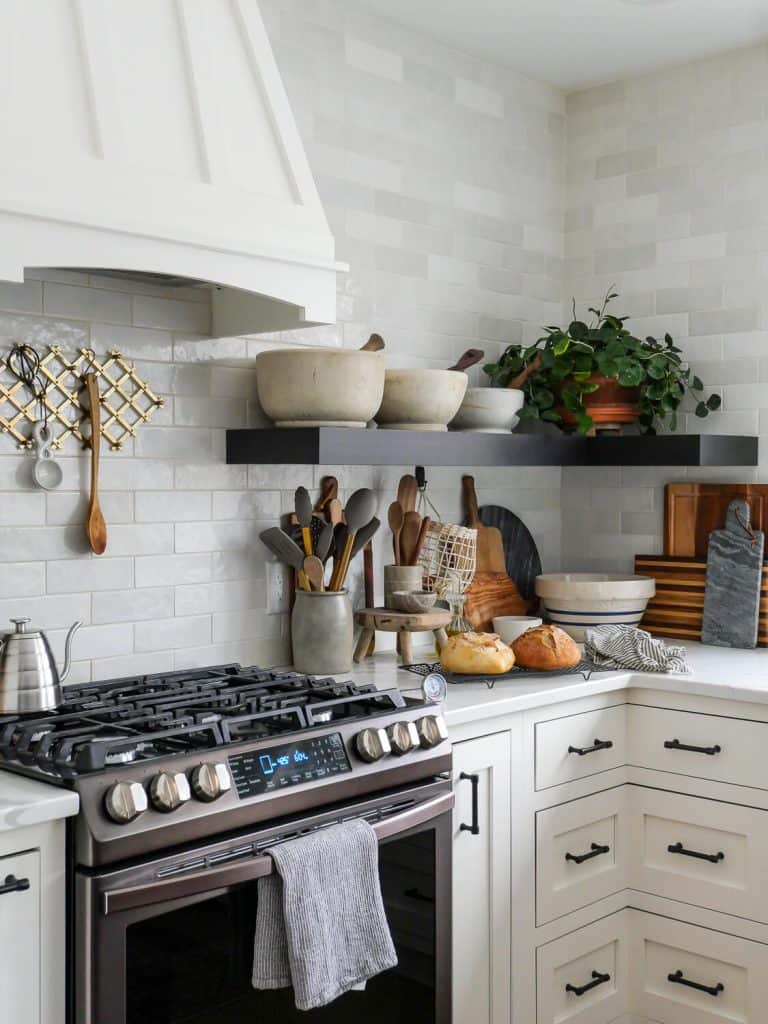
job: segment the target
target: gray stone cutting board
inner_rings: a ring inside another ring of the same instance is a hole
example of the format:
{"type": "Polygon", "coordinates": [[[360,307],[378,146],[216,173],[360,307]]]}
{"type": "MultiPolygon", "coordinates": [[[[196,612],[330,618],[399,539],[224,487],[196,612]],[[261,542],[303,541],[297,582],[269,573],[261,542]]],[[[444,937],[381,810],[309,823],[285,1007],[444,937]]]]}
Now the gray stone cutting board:
{"type": "Polygon", "coordinates": [[[764,551],[764,532],[756,530],[749,532],[750,512],[748,501],[735,499],[728,506],[725,529],[711,531],[709,538],[702,630],[702,643],[726,647],[753,648],[757,645],[760,596],[764,551]]]}

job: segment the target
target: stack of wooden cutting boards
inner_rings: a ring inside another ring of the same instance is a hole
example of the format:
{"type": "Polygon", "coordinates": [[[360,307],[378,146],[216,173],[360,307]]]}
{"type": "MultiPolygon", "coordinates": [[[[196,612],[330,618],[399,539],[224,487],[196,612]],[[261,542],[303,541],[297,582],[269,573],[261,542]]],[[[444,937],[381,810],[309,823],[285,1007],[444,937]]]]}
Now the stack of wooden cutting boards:
{"type": "MultiPolygon", "coordinates": [[[[709,534],[725,525],[726,514],[730,501],[744,498],[750,505],[752,526],[757,530],[768,530],[768,485],[746,484],[675,483],[667,485],[665,493],[664,555],[636,555],[635,572],[656,579],[656,595],[649,603],[641,625],[655,636],[693,640],[701,640],[709,534]]],[[[768,648],[768,561],[764,566],[760,600],[758,646],[768,648]]]]}

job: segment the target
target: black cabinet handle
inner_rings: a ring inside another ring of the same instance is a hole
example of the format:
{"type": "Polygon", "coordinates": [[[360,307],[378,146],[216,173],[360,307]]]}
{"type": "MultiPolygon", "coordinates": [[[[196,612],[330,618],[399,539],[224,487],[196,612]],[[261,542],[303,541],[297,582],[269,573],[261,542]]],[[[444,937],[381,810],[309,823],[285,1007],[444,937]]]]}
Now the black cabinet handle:
{"type": "Polygon", "coordinates": [[[470,781],[472,789],[472,822],[470,826],[462,822],[459,827],[459,831],[467,831],[476,836],[480,834],[479,821],[478,796],[479,778],[478,774],[461,772],[459,776],[460,780],[466,780],[470,781]]]}
{"type": "Polygon", "coordinates": [[[14,875],[10,874],[5,879],[4,883],[0,888],[0,895],[15,892],[20,892],[29,890],[30,886],[30,882],[28,878],[17,879],[14,875]]]}
{"type": "Polygon", "coordinates": [[[571,746],[568,747],[568,753],[583,756],[590,753],[602,750],[613,748],[613,741],[608,740],[604,741],[597,739],[595,739],[592,746],[583,748],[571,746]]]}
{"type": "Polygon", "coordinates": [[[582,986],[575,986],[569,983],[565,987],[565,992],[571,992],[579,998],[588,991],[604,983],[610,981],[610,974],[602,974],[596,971],[592,971],[592,980],[582,986]]]}
{"type": "Polygon", "coordinates": [[[682,855],[707,861],[714,864],[725,860],[725,855],[722,851],[715,854],[711,854],[703,853],[686,849],[680,841],[667,847],[669,853],[682,855]]]}
{"type": "Polygon", "coordinates": [[[724,985],[718,982],[715,986],[709,986],[692,981],[685,978],[682,971],[679,970],[674,973],[668,975],[668,981],[672,983],[679,984],[700,991],[704,992],[714,997],[719,996],[724,990],[724,985]]]}
{"type": "Polygon", "coordinates": [[[700,753],[711,756],[719,754],[722,749],[720,745],[715,745],[707,747],[683,744],[677,738],[669,741],[664,741],[664,747],[668,749],[686,751],[700,753]]]}
{"type": "Polygon", "coordinates": [[[574,855],[569,852],[565,853],[565,860],[580,864],[597,856],[608,853],[611,848],[607,845],[600,845],[592,842],[589,852],[579,855],[574,855]]]}

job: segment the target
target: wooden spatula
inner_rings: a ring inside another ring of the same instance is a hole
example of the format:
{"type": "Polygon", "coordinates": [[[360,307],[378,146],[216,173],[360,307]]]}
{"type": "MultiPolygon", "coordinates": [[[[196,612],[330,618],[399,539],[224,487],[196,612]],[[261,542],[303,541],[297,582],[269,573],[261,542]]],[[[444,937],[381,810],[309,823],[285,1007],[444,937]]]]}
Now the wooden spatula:
{"type": "Polygon", "coordinates": [[[324,591],[324,567],[322,562],[319,557],[314,555],[305,557],[303,564],[303,571],[313,590],[320,591],[324,591]]]}
{"type": "Polygon", "coordinates": [[[415,510],[418,494],[418,485],[415,476],[407,474],[401,478],[398,488],[397,499],[400,503],[405,513],[415,510]]]}
{"type": "Polygon", "coordinates": [[[86,528],[87,536],[91,549],[97,555],[103,554],[107,545],[107,527],[100,507],[99,494],[99,474],[101,431],[100,416],[100,398],[96,373],[89,373],[84,376],[88,398],[91,429],[91,488],[86,528]]]}
{"type": "Polygon", "coordinates": [[[405,514],[403,526],[400,538],[401,564],[406,565],[412,565],[411,560],[420,536],[422,521],[421,515],[415,511],[410,511],[405,514]]]}
{"type": "Polygon", "coordinates": [[[477,551],[476,572],[495,572],[506,573],[506,564],[501,533],[497,528],[484,526],[480,520],[478,503],[475,489],[474,478],[467,475],[462,478],[464,497],[470,526],[477,531],[477,551]]]}

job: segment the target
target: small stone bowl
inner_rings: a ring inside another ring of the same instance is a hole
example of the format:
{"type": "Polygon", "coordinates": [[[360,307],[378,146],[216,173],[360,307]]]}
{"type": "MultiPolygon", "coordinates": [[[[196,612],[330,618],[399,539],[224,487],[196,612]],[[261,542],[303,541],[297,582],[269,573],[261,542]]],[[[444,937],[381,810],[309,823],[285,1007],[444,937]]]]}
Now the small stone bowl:
{"type": "Polygon", "coordinates": [[[415,591],[397,591],[392,593],[392,604],[396,610],[414,614],[424,613],[429,611],[434,607],[437,600],[437,594],[433,592],[415,591]]]}

